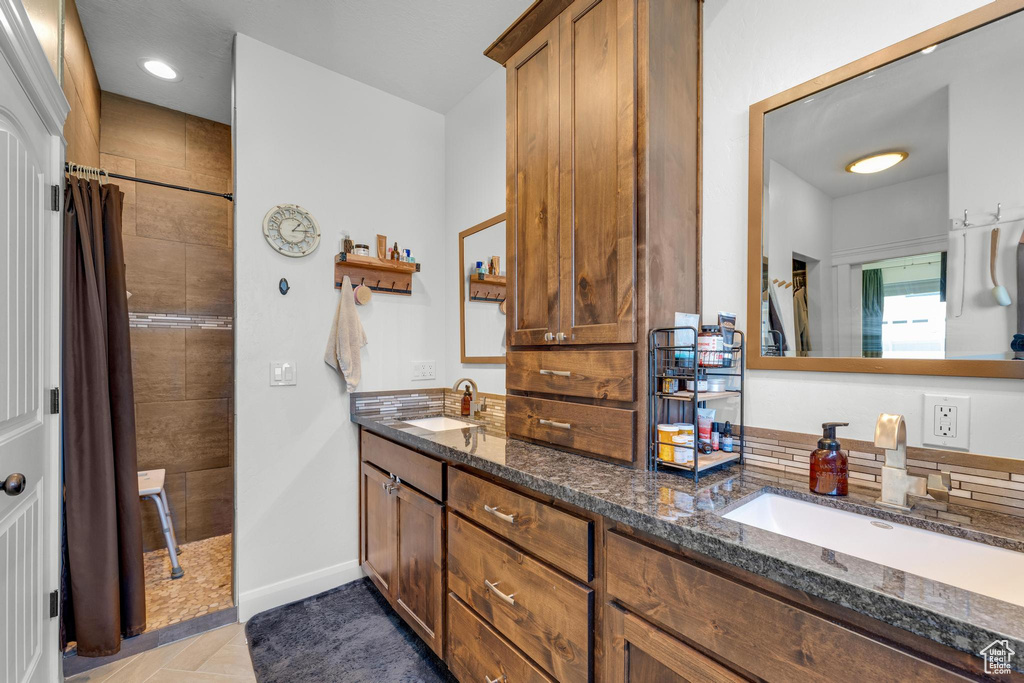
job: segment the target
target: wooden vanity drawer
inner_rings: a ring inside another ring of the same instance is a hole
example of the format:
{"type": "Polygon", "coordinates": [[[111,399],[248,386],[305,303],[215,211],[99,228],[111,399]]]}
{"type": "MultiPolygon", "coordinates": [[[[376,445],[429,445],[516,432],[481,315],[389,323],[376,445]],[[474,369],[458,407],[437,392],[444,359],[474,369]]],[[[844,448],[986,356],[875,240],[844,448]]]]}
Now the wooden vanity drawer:
{"type": "Polygon", "coordinates": [[[500,681],[504,683],[554,683],[552,679],[517,650],[513,645],[479,617],[452,593],[448,593],[448,648],[446,662],[451,672],[461,681],[500,681]]]}
{"type": "Polygon", "coordinates": [[[365,430],[361,430],[361,460],[372,463],[386,472],[398,476],[402,481],[439,501],[443,500],[444,465],[441,461],[433,459],[380,437],[365,430]]]}
{"type": "Polygon", "coordinates": [[[582,581],[588,581],[593,577],[592,545],[593,533],[592,522],[478,477],[453,468],[448,468],[448,508],[457,511],[493,532],[582,581]]]}
{"type": "Polygon", "coordinates": [[[629,350],[531,351],[508,352],[506,362],[506,389],[622,401],[633,401],[635,396],[634,377],[634,352],[629,350]]]}
{"type": "Polygon", "coordinates": [[[509,434],[539,440],[585,452],[598,454],[632,463],[634,455],[634,437],[635,411],[559,401],[510,395],[506,397],[506,426],[509,434]]]}
{"type": "Polygon", "coordinates": [[[881,680],[904,681],[964,681],[961,676],[749,587],[611,531],[607,535],[607,592],[633,611],[671,629],[744,670],[766,680],[837,681],[881,680]]]}
{"type": "Polygon", "coordinates": [[[448,516],[448,588],[522,651],[560,681],[588,681],[590,673],[590,652],[593,590],[564,576],[479,527],[449,511],[448,516]]]}

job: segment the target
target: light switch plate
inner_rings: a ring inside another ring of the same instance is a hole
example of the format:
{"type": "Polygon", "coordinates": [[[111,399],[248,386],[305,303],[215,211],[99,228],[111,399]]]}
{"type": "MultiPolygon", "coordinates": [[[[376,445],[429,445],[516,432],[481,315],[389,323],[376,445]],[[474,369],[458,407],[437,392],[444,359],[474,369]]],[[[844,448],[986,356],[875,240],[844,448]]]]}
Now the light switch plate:
{"type": "Polygon", "coordinates": [[[434,360],[427,361],[412,361],[412,371],[411,380],[424,380],[435,379],[436,375],[436,365],[434,360]]]}
{"type": "Polygon", "coordinates": [[[923,427],[922,445],[967,450],[970,446],[969,434],[970,428],[970,396],[924,394],[923,427]]]}
{"type": "Polygon", "coordinates": [[[297,384],[297,370],[294,361],[276,361],[270,363],[270,386],[292,386],[297,384]]]}

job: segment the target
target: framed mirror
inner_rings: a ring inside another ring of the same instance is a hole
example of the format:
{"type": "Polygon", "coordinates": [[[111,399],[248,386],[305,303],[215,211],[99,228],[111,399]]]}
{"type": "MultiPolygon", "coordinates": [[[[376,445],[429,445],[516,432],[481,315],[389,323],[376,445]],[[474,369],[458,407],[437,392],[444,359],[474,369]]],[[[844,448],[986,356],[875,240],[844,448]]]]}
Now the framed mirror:
{"type": "Polygon", "coordinates": [[[1024,72],[1024,0],[1000,0],[751,106],[750,117],[748,287],[749,367],[763,369],[1024,378],[1024,89],[1017,87],[1024,72]]]}
{"type": "Polygon", "coordinates": [[[503,213],[459,233],[459,240],[461,355],[462,364],[504,364],[506,351],[505,332],[505,295],[506,291],[505,262],[506,240],[505,217],[503,213]]]}

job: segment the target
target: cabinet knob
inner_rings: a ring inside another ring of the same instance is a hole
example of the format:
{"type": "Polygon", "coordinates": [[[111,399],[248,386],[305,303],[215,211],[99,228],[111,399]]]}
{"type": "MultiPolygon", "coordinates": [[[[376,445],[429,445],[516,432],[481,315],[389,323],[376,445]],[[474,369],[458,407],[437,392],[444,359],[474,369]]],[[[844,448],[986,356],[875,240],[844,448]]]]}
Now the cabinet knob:
{"type": "Polygon", "coordinates": [[[568,338],[567,337],[566,333],[562,332],[560,332],[556,334],[556,340],[559,341],[564,341],[568,338]]]}
{"type": "Polygon", "coordinates": [[[555,337],[553,333],[549,332],[548,332],[544,334],[544,341],[553,341],[555,337]]]}

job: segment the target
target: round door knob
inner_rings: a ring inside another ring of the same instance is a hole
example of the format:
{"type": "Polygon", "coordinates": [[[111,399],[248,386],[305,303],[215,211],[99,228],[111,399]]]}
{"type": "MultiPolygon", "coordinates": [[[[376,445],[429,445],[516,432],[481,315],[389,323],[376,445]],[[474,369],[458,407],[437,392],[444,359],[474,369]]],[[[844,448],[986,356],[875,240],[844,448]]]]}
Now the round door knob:
{"type": "Polygon", "coordinates": [[[6,478],[3,483],[3,491],[10,496],[15,496],[20,494],[26,489],[26,479],[24,475],[19,473],[13,473],[6,478]]]}

